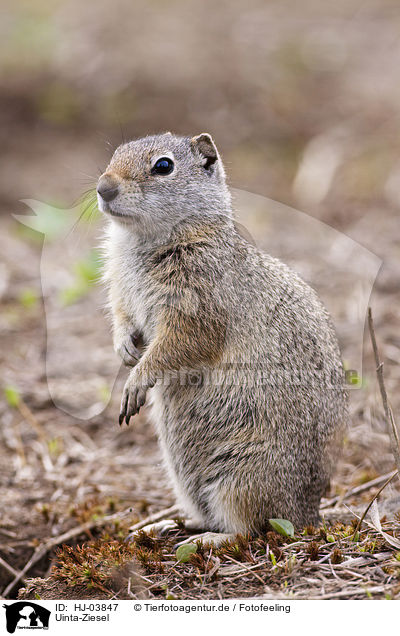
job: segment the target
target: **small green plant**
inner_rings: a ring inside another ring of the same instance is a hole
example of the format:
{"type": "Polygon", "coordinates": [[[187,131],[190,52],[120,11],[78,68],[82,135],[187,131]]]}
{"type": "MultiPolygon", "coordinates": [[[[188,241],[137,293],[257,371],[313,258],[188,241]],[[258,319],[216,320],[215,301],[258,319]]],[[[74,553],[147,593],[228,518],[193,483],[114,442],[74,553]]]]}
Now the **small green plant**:
{"type": "Polygon", "coordinates": [[[196,553],[198,549],[197,545],[193,543],[188,543],[190,544],[185,544],[178,547],[175,554],[176,558],[177,561],[182,562],[184,563],[189,561],[192,554],[196,553]]]}
{"type": "Polygon", "coordinates": [[[307,526],[306,526],[301,534],[304,536],[312,536],[316,534],[316,530],[314,526],[313,525],[309,525],[307,526]]]}
{"type": "Polygon", "coordinates": [[[289,520],[276,518],[278,519],[268,519],[271,526],[275,531],[283,536],[293,538],[294,536],[294,526],[289,520]]]}
{"type": "Polygon", "coordinates": [[[4,387],[4,394],[8,405],[13,408],[17,408],[20,404],[21,400],[20,394],[17,388],[11,385],[7,385],[9,386],[4,387]]]}
{"type": "Polygon", "coordinates": [[[63,446],[62,439],[63,438],[58,437],[54,437],[56,438],[49,439],[47,443],[48,448],[49,452],[50,455],[55,458],[59,456],[62,451],[63,446]]]}
{"type": "Polygon", "coordinates": [[[357,542],[359,542],[360,538],[360,532],[358,531],[356,531],[353,536],[352,541],[357,542]]]}
{"type": "Polygon", "coordinates": [[[176,600],[176,596],[173,595],[167,588],[166,590],[165,599],[168,600],[176,600]]]}
{"type": "Polygon", "coordinates": [[[63,289],[60,294],[60,300],[63,305],[66,306],[76,303],[83,297],[87,295],[91,288],[97,281],[99,279],[101,268],[101,258],[98,250],[94,249],[88,253],[85,259],[76,262],[73,267],[74,273],[74,280],[73,284],[63,289]]]}
{"type": "Polygon", "coordinates": [[[32,309],[37,306],[39,298],[38,294],[36,290],[32,288],[25,288],[19,293],[18,299],[21,305],[26,309],[32,309]]]}

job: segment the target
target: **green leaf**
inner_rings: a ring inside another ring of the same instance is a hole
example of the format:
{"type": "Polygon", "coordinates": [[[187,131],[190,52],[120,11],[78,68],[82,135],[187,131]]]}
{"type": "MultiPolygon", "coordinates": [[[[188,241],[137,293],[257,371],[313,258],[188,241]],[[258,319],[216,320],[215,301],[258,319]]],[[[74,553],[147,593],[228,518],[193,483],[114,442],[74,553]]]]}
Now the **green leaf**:
{"type": "Polygon", "coordinates": [[[294,528],[293,524],[289,521],[285,519],[268,519],[271,526],[275,531],[283,536],[288,537],[294,537],[294,528]]]}
{"type": "Polygon", "coordinates": [[[197,552],[198,547],[196,544],[190,543],[178,547],[176,551],[176,557],[177,561],[184,562],[188,562],[191,555],[197,552]]]}
{"type": "Polygon", "coordinates": [[[10,407],[16,408],[19,406],[20,402],[20,395],[18,391],[15,387],[11,386],[6,386],[4,389],[4,394],[7,402],[10,407]]]}
{"type": "Polygon", "coordinates": [[[353,537],[352,540],[352,541],[357,542],[359,542],[360,538],[360,534],[358,530],[357,532],[355,532],[353,537]]]}
{"type": "Polygon", "coordinates": [[[48,440],[47,444],[49,452],[51,456],[58,457],[61,452],[60,442],[59,438],[56,437],[49,440],[48,440]]]}
{"type": "Polygon", "coordinates": [[[166,597],[165,595],[166,600],[176,600],[176,598],[168,589],[167,587],[166,592],[166,597]]]}

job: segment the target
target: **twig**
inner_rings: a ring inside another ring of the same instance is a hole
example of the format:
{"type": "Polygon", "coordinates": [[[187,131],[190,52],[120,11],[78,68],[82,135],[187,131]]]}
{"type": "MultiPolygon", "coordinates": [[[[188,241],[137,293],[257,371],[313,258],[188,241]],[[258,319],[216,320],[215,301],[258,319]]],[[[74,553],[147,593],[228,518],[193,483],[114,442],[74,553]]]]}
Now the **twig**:
{"type": "Polygon", "coordinates": [[[17,533],[10,531],[4,528],[0,527],[0,533],[11,538],[15,538],[18,536],[17,533]]]}
{"type": "Polygon", "coordinates": [[[16,422],[14,426],[14,430],[16,446],[17,453],[19,457],[21,464],[21,466],[26,466],[27,462],[22,439],[20,428],[20,424],[16,422]]]}
{"type": "Polygon", "coordinates": [[[42,443],[46,446],[46,435],[43,429],[34,415],[28,406],[24,403],[21,398],[17,406],[17,407],[24,419],[29,422],[29,423],[35,431],[37,436],[42,443]]]}
{"type": "Polygon", "coordinates": [[[369,588],[357,587],[353,590],[349,589],[343,590],[333,593],[324,594],[318,597],[318,599],[322,599],[347,598],[360,595],[364,595],[367,596],[367,593],[372,594],[382,593],[390,589],[390,586],[381,585],[369,588]]]}
{"type": "Polygon", "coordinates": [[[147,525],[151,523],[155,523],[157,521],[170,517],[179,513],[179,507],[175,505],[176,506],[169,507],[151,515],[137,523],[128,529],[131,533],[141,529],[147,525]]]}
{"type": "Polygon", "coordinates": [[[41,445],[41,450],[42,460],[44,467],[47,472],[51,472],[55,469],[52,461],[50,457],[46,434],[43,428],[30,409],[21,398],[17,406],[18,409],[25,421],[29,423],[35,432],[38,439],[41,445]]]}
{"type": "Polygon", "coordinates": [[[355,530],[354,535],[359,531],[364,520],[373,503],[384,489],[392,480],[398,473],[397,469],[383,485],[372,498],[364,512],[358,522],[355,530]]]}
{"type": "Polygon", "coordinates": [[[134,599],[136,598],[134,594],[131,591],[131,577],[128,578],[127,594],[129,597],[134,599]]]}
{"type": "Polygon", "coordinates": [[[19,574],[20,573],[11,566],[1,557],[0,558],[0,565],[11,574],[14,576],[18,576],[19,574]]]}
{"type": "Polygon", "coordinates": [[[383,369],[383,362],[381,362],[377,345],[371,307],[368,307],[368,322],[370,335],[375,359],[377,377],[381,395],[391,446],[397,468],[397,470],[389,477],[378,491],[372,498],[357,524],[353,538],[357,535],[366,516],[371,507],[380,494],[396,475],[400,475],[400,444],[397,429],[392,410],[389,404],[384,380],[383,369]]]}
{"type": "MultiPolygon", "coordinates": [[[[242,562],[239,562],[233,558],[227,555],[224,557],[243,568],[243,574],[240,575],[245,575],[245,573],[253,575],[253,576],[258,580],[265,586],[266,582],[259,575],[253,571],[252,567],[253,566],[248,566],[242,562]]],[[[260,563],[262,564],[257,564],[253,567],[257,567],[263,565],[265,565],[265,563],[260,563]]]]}
{"type": "Polygon", "coordinates": [[[321,505],[321,510],[332,507],[339,501],[343,502],[344,501],[351,496],[359,494],[375,486],[380,486],[384,482],[390,477],[394,476],[397,472],[397,470],[386,474],[373,479],[358,486],[350,489],[343,495],[339,495],[332,498],[328,500],[321,505]]]}
{"type": "Polygon", "coordinates": [[[391,442],[391,446],[397,468],[400,474],[400,442],[396,424],[394,418],[393,413],[388,401],[387,393],[384,381],[383,368],[383,362],[380,361],[379,353],[376,341],[374,326],[371,307],[368,307],[368,321],[371,340],[373,348],[376,366],[376,371],[380,390],[385,414],[388,431],[391,442]]]}
{"type": "Polygon", "coordinates": [[[47,553],[46,545],[36,548],[33,554],[29,560],[24,567],[23,570],[16,574],[14,578],[5,589],[2,596],[7,597],[17,583],[23,579],[25,575],[30,569],[34,565],[47,553]]]}

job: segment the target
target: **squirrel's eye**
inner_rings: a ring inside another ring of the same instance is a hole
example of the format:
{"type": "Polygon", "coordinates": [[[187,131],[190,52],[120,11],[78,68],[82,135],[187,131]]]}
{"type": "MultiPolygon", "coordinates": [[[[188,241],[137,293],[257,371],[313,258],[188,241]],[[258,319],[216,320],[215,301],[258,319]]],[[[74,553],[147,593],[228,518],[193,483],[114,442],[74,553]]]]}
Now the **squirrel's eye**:
{"type": "Polygon", "coordinates": [[[170,158],[166,157],[162,157],[158,159],[151,170],[152,174],[167,175],[173,171],[174,167],[174,163],[170,158]]]}

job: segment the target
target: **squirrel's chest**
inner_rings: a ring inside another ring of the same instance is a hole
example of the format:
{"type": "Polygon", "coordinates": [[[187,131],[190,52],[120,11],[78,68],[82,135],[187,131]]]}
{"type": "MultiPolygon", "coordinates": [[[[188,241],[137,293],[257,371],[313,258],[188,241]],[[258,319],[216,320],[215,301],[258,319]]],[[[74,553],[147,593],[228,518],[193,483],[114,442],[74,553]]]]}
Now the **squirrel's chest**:
{"type": "Polygon", "coordinates": [[[162,290],[146,268],[139,254],[130,254],[130,258],[119,264],[114,270],[114,284],[117,289],[121,305],[128,316],[132,319],[132,323],[142,332],[146,339],[151,339],[155,328],[157,315],[162,304],[162,290]]]}

